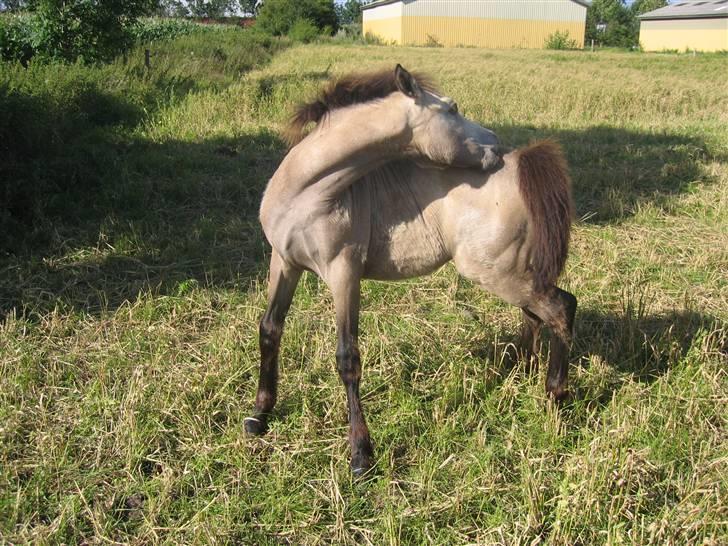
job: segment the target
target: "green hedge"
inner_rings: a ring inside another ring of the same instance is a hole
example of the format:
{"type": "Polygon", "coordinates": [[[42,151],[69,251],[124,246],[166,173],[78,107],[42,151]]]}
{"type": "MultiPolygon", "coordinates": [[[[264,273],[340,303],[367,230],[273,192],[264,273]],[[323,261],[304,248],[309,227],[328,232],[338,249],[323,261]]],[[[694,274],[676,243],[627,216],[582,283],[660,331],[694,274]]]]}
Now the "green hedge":
{"type": "MultiPolygon", "coordinates": [[[[47,60],[56,57],[63,58],[63,55],[55,55],[45,44],[43,27],[35,14],[2,14],[0,18],[0,59],[6,61],[16,61],[25,65],[34,57],[39,56],[47,60]]],[[[124,41],[131,43],[142,44],[156,43],[194,34],[207,34],[212,32],[223,33],[237,33],[250,32],[238,27],[228,25],[202,24],[185,19],[159,18],[143,18],[123,30],[127,35],[124,41]]],[[[86,61],[94,61],[99,59],[95,56],[86,57],[86,61]]]]}

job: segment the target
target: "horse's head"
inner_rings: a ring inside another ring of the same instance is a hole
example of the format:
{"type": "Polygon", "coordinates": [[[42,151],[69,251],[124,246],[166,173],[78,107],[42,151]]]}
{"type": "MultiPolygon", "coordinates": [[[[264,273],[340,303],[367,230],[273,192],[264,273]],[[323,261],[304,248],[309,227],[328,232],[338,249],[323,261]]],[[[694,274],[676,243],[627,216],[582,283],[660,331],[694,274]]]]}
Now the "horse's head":
{"type": "Polygon", "coordinates": [[[457,103],[452,99],[422,89],[414,77],[400,65],[396,65],[395,78],[397,88],[410,100],[408,114],[409,122],[412,132],[412,140],[409,147],[413,154],[426,157],[435,163],[460,167],[477,167],[487,170],[500,164],[502,155],[498,138],[493,132],[465,118],[459,113],[457,103]]]}

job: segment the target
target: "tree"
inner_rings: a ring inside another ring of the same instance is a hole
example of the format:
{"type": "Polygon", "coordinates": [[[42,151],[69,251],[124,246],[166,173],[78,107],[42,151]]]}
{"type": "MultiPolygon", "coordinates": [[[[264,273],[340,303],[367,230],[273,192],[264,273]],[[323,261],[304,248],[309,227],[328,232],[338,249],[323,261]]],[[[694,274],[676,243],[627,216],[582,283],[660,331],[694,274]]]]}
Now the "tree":
{"type": "Polygon", "coordinates": [[[336,5],[336,11],[339,24],[340,25],[356,24],[361,23],[362,15],[362,8],[363,0],[346,0],[345,3],[336,5]]]}
{"type": "Polygon", "coordinates": [[[294,23],[300,19],[310,20],[321,32],[325,31],[331,33],[337,29],[337,18],[333,0],[266,0],[259,9],[257,20],[262,29],[274,35],[286,35],[294,23]]]}
{"type": "Polygon", "coordinates": [[[639,43],[640,27],[640,21],[637,16],[660,8],[668,5],[668,0],[635,0],[630,7],[630,11],[633,18],[633,30],[635,43],[639,43]]]}
{"type": "Polygon", "coordinates": [[[632,13],[636,15],[640,15],[660,8],[668,5],[668,0],[636,0],[631,4],[631,9],[632,13]]]}
{"type": "Polygon", "coordinates": [[[154,12],[155,15],[166,17],[184,17],[189,16],[189,11],[186,2],[183,0],[157,0],[154,12]]]}
{"type": "Polygon", "coordinates": [[[630,47],[637,44],[637,34],[634,13],[628,8],[623,0],[595,0],[587,11],[586,32],[587,42],[593,39],[602,45],[620,47],[630,47]],[[606,30],[597,30],[597,24],[606,24],[606,30]]]}
{"type": "Polygon", "coordinates": [[[132,45],[133,37],[130,31],[138,17],[152,12],[158,3],[153,0],[106,0],[102,2],[93,0],[78,0],[71,2],[67,0],[37,0],[35,8],[36,31],[35,44],[36,53],[44,57],[74,61],[80,58],[87,62],[109,60],[132,45]]]}
{"type": "Polygon", "coordinates": [[[256,14],[260,6],[259,0],[239,0],[240,9],[244,14],[248,15],[252,15],[256,14]]]}
{"type": "Polygon", "coordinates": [[[34,8],[35,0],[0,0],[0,11],[15,11],[31,9],[34,8]]]}
{"type": "Polygon", "coordinates": [[[234,11],[238,4],[237,0],[187,0],[188,9],[191,15],[197,17],[218,18],[223,17],[230,11],[234,11]]]}

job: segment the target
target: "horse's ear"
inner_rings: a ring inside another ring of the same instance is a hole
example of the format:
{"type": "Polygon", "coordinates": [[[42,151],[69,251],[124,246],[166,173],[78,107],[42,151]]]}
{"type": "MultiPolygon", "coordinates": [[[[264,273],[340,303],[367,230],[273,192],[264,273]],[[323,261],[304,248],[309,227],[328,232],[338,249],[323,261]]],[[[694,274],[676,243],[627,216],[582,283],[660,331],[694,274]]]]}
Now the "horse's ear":
{"type": "Polygon", "coordinates": [[[415,100],[420,98],[423,94],[422,90],[414,77],[398,63],[395,70],[395,82],[397,87],[402,93],[415,100]]]}

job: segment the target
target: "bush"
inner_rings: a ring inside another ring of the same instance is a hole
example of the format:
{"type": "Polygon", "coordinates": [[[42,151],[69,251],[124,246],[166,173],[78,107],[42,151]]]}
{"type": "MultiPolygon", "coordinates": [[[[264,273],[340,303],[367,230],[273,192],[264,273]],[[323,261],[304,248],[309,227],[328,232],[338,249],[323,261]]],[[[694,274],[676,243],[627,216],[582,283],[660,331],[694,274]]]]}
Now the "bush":
{"type": "Polygon", "coordinates": [[[134,39],[131,30],[138,17],[151,11],[154,2],[150,0],[110,0],[102,2],[68,2],[64,0],[39,0],[36,10],[37,21],[36,46],[36,53],[43,56],[72,62],[78,60],[89,62],[107,61],[133,45],[134,39]]]}
{"type": "Polygon", "coordinates": [[[5,60],[15,60],[26,64],[34,56],[47,60],[54,59],[72,62],[79,60],[88,63],[110,60],[134,44],[134,30],[138,17],[150,11],[155,4],[155,0],[111,0],[100,2],[87,0],[70,2],[65,0],[39,0],[33,3],[34,12],[27,15],[0,17],[0,57],[5,60]]]}
{"type": "Polygon", "coordinates": [[[339,39],[357,40],[361,40],[362,36],[362,24],[360,23],[341,24],[337,33],[336,38],[339,39]]]}
{"type": "Polygon", "coordinates": [[[327,32],[331,34],[337,30],[338,26],[333,0],[266,0],[260,9],[256,23],[265,31],[277,36],[288,34],[294,23],[302,19],[306,19],[316,26],[320,33],[327,32]]]}
{"type": "Polygon", "coordinates": [[[439,48],[444,46],[438,41],[437,37],[429,34],[427,34],[427,38],[426,40],[425,47],[430,47],[439,48]]]}
{"type": "Polygon", "coordinates": [[[556,31],[547,37],[545,44],[546,49],[562,50],[571,49],[577,49],[578,47],[576,40],[569,38],[569,31],[560,32],[562,31],[556,31]]]}
{"type": "Polygon", "coordinates": [[[309,43],[317,39],[321,33],[314,23],[307,19],[299,19],[293,24],[288,33],[289,38],[294,41],[306,43],[309,43]]]}
{"type": "Polygon", "coordinates": [[[20,62],[25,66],[33,56],[35,51],[33,45],[33,24],[34,20],[32,17],[21,15],[6,15],[0,17],[0,60],[7,61],[16,61],[20,62]]]}
{"type": "Polygon", "coordinates": [[[368,45],[387,45],[387,43],[378,35],[367,31],[363,38],[363,42],[368,45]]]}

